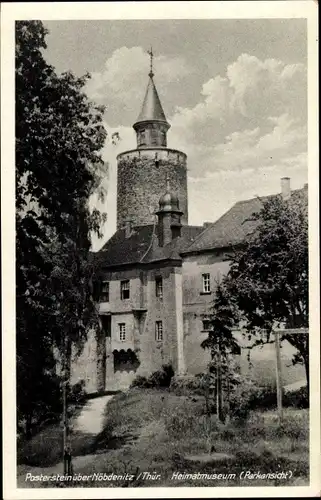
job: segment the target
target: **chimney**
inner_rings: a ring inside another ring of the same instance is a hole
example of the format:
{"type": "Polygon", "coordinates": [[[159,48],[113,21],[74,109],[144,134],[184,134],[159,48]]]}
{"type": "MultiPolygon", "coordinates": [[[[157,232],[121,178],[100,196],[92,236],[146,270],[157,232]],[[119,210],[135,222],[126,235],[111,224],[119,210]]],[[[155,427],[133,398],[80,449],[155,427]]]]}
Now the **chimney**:
{"type": "Polygon", "coordinates": [[[290,179],[289,177],[285,177],[281,178],[281,194],[284,201],[289,200],[291,196],[290,179]]]}
{"type": "Polygon", "coordinates": [[[203,228],[206,229],[214,223],[212,222],[207,221],[203,223],[203,228]]]}

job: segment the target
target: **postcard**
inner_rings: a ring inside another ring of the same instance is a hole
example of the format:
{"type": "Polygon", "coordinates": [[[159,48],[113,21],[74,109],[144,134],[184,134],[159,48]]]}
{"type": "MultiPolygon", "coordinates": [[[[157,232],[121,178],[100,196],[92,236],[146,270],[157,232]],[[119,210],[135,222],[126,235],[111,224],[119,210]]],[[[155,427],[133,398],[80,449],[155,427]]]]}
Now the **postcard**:
{"type": "Polygon", "coordinates": [[[94,2],[2,3],[2,167],[3,343],[4,499],[262,497],[318,496],[320,489],[320,397],[319,252],[317,6],[314,1],[222,2],[94,2]]]}

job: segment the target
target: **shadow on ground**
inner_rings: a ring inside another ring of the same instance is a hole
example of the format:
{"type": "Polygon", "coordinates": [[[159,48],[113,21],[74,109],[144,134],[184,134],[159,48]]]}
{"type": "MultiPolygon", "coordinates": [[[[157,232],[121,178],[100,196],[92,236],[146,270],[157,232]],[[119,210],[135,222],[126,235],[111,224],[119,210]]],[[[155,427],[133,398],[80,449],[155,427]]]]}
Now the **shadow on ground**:
{"type": "MultiPolygon", "coordinates": [[[[17,463],[36,467],[49,467],[62,461],[63,457],[63,429],[61,423],[57,423],[47,426],[29,440],[19,444],[17,452],[17,463]]],[[[132,432],[118,433],[113,421],[112,424],[108,418],[108,411],[107,404],[103,411],[103,429],[99,434],[87,433],[81,430],[72,430],[71,437],[72,457],[104,453],[109,450],[116,450],[127,444],[134,442],[137,437],[132,432]]],[[[78,410],[76,416],[80,416],[78,410]]]]}

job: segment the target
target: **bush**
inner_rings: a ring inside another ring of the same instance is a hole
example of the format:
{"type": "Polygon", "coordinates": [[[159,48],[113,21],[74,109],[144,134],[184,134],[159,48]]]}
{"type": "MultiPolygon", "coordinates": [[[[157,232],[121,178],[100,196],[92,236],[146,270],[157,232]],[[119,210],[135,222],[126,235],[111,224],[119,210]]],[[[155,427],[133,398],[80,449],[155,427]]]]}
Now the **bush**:
{"type": "MultiPolygon", "coordinates": [[[[242,384],[233,389],[230,399],[230,414],[232,418],[245,419],[251,410],[264,410],[275,409],[277,406],[277,397],[276,388],[273,386],[268,386],[258,387],[254,385],[247,384],[242,384]]],[[[288,407],[294,407],[300,409],[309,408],[309,396],[307,387],[303,387],[298,390],[286,393],[283,394],[283,406],[288,407]]]]}
{"type": "Polygon", "coordinates": [[[287,407],[294,407],[300,409],[310,408],[309,407],[309,394],[307,386],[303,387],[299,389],[291,392],[286,392],[283,396],[283,405],[287,407]]]}
{"type": "Polygon", "coordinates": [[[148,380],[145,376],[138,375],[132,382],[130,386],[130,388],[134,388],[136,387],[143,388],[147,388],[149,387],[148,380]]]}
{"type": "Polygon", "coordinates": [[[78,405],[83,405],[87,397],[87,393],[85,389],[85,382],[84,380],[80,380],[80,381],[73,385],[70,389],[70,395],[69,393],[68,399],[71,404],[78,405]]]}
{"type": "Polygon", "coordinates": [[[154,388],[155,387],[166,387],[168,388],[170,386],[171,380],[174,375],[174,371],[171,365],[163,365],[161,370],[156,371],[149,377],[148,381],[150,385],[150,387],[154,388]]]}
{"type": "Polygon", "coordinates": [[[277,404],[276,388],[272,386],[266,386],[260,387],[247,380],[243,380],[233,388],[230,395],[230,417],[239,420],[245,420],[251,411],[256,410],[265,410],[275,408],[277,404]]]}
{"type": "Polygon", "coordinates": [[[276,388],[272,386],[264,386],[262,387],[256,387],[250,396],[249,402],[251,409],[260,409],[265,410],[269,409],[276,408],[277,404],[277,397],[276,388]]]}
{"type": "Polygon", "coordinates": [[[171,365],[167,364],[168,365],[163,365],[161,370],[158,370],[154,372],[147,378],[143,376],[137,376],[133,381],[130,387],[132,388],[136,387],[147,388],[167,388],[170,386],[172,378],[174,375],[174,371],[171,365]]]}
{"type": "Polygon", "coordinates": [[[185,376],[181,377],[173,377],[171,381],[170,388],[172,392],[179,396],[203,395],[202,387],[202,383],[201,376],[185,376]]]}

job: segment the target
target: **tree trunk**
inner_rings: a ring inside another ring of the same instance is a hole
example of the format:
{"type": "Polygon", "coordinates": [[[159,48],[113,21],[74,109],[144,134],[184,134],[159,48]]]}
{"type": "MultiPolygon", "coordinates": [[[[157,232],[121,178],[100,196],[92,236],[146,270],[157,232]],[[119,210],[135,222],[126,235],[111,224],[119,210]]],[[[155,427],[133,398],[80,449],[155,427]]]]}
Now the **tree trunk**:
{"type": "Polygon", "coordinates": [[[71,360],[71,342],[68,335],[66,333],[64,338],[63,355],[63,453],[64,475],[68,475],[71,474],[71,451],[70,430],[69,426],[68,403],[68,398],[70,391],[70,382],[71,360]]]}
{"type": "Polygon", "coordinates": [[[307,384],[308,394],[309,394],[310,379],[309,366],[309,356],[304,356],[303,359],[304,359],[304,363],[306,375],[307,384]]]}

